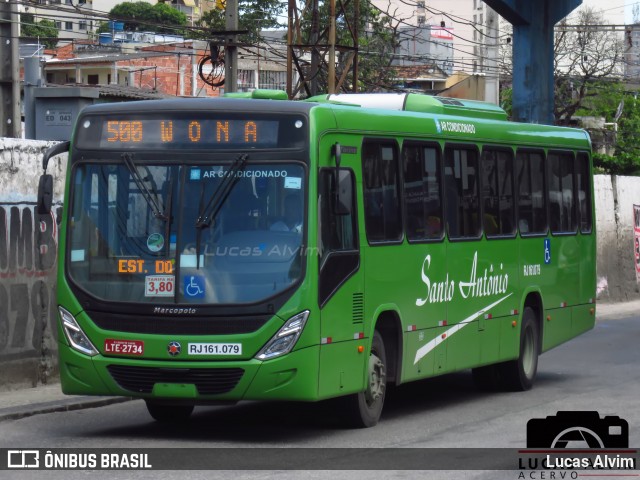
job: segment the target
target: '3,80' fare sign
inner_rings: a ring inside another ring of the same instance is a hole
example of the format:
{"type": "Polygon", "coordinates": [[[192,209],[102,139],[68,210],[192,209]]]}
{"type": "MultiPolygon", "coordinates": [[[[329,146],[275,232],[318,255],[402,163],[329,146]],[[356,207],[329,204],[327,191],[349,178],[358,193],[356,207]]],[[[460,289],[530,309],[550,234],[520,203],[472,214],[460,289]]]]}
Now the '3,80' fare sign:
{"type": "MultiPolygon", "coordinates": [[[[173,260],[156,260],[154,263],[154,274],[145,276],[145,297],[151,297],[174,296],[175,278],[172,274],[174,270],[173,260]]],[[[143,259],[118,259],[118,272],[125,274],[146,274],[150,273],[143,259]]]]}

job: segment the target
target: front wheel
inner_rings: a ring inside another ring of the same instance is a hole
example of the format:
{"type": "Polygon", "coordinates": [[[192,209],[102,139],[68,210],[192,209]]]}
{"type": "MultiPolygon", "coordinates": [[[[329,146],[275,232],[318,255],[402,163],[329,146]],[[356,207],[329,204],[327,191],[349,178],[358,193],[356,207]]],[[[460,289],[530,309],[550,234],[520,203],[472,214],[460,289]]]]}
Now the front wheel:
{"type": "Polygon", "coordinates": [[[520,339],[520,348],[519,357],[515,360],[507,362],[501,365],[502,380],[505,387],[510,390],[515,391],[522,391],[531,389],[536,375],[538,362],[538,356],[540,349],[540,336],[535,311],[529,307],[524,308],[520,339]]]}
{"type": "Polygon", "coordinates": [[[168,405],[152,402],[154,401],[146,401],[146,405],[149,413],[156,421],[164,423],[178,422],[183,421],[188,419],[193,411],[194,407],[193,405],[168,405]]]}
{"type": "Polygon", "coordinates": [[[386,353],[384,343],[382,337],[378,331],[375,331],[373,338],[368,364],[367,379],[367,385],[365,391],[345,397],[346,408],[345,413],[347,416],[346,421],[351,426],[359,428],[375,426],[378,422],[382,412],[386,391],[387,374],[386,365],[386,353]]]}

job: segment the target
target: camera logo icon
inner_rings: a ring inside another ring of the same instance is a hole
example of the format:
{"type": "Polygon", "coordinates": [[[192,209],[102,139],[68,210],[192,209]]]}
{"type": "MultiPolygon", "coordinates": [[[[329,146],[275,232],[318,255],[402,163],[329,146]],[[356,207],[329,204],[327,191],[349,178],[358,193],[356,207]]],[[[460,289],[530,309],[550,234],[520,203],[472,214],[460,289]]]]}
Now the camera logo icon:
{"type": "Polygon", "coordinates": [[[597,411],[558,411],[556,415],[543,418],[529,420],[527,424],[527,448],[594,448],[598,449],[609,448],[628,448],[628,422],[618,416],[606,416],[601,418],[597,411]]]}
{"type": "Polygon", "coordinates": [[[39,456],[40,452],[37,450],[8,450],[7,455],[7,468],[39,468],[39,456]]]}

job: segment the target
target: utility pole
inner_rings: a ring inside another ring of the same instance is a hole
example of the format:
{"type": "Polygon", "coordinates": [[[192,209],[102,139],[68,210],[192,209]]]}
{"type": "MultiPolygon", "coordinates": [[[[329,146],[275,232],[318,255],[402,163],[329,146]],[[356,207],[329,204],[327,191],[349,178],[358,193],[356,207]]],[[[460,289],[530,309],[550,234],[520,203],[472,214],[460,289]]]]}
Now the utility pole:
{"type": "Polygon", "coordinates": [[[485,69],[486,73],[485,80],[485,94],[484,101],[499,105],[499,88],[498,57],[498,40],[499,34],[498,21],[499,21],[497,13],[490,7],[486,4],[486,13],[485,17],[486,27],[486,56],[485,69]]]}
{"type": "Polygon", "coordinates": [[[319,81],[326,76],[326,87],[329,93],[347,91],[358,92],[358,51],[359,0],[330,0],[329,25],[318,25],[318,0],[309,0],[300,12],[296,0],[288,0],[287,67],[287,94],[291,100],[303,92],[306,96],[312,96],[318,93],[319,81]],[[336,44],[337,19],[341,19],[341,26],[350,36],[343,45],[336,44]],[[311,17],[311,24],[307,25],[308,39],[305,34],[303,22],[311,17]],[[336,65],[336,58],[339,54],[339,65],[336,65]],[[297,79],[293,77],[297,73],[297,79]]]}
{"type": "Polygon", "coordinates": [[[317,46],[319,35],[319,23],[318,0],[312,0],[312,8],[311,25],[310,42],[312,46],[311,59],[311,70],[309,75],[310,81],[310,93],[312,96],[318,94],[318,76],[320,72],[320,53],[318,50],[317,46]]]}
{"type": "Polygon", "coordinates": [[[335,19],[336,9],[335,0],[330,0],[330,16],[329,20],[330,24],[329,29],[329,52],[328,75],[328,94],[335,94],[335,54],[336,32],[336,17],[335,19]]]}
{"type": "Polygon", "coordinates": [[[24,58],[24,104],[25,126],[25,139],[36,139],[36,122],[35,103],[34,88],[41,86],[41,71],[40,58],[38,55],[24,58]]]}
{"type": "Polygon", "coordinates": [[[226,93],[237,92],[237,75],[238,59],[237,42],[238,20],[238,0],[227,0],[225,12],[225,29],[228,33],[225,37],[225,78],[224,87],[226,93]]]}
{"type": "Polygon", "coordinates": [[[20,90],[18,41],[19,33],[19,19],[17,3],[0,0],[0,128],[0,137],[12,137],[17,138],[21,137],[20,90]]]}

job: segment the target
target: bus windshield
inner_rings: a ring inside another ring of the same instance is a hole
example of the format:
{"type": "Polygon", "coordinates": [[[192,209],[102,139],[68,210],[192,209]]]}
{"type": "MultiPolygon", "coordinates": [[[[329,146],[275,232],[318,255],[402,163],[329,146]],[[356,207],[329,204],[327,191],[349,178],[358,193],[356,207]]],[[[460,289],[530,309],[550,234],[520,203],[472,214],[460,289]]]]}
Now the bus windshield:
{"type": "Polygon", "coordinates": [[[231,163],[169,164],[127,157],[127,161],[107,163],[81,163],[74,168],[68,239],[68,274],[73,284],[96,298],[118,302],[201,304],[243,304],[263,301],[291,287],[301,278],[303,241],[305,226],[305,167],[295,162],[267,163],[248,163],[241,169],[232,170],[235,180],[228,182],[231,163]],[[197,220],[213,198],[217,204],[207,210],[215,212],[211,221],[204,225],[197,220]],[[219,193],[224,189],[227,193],[221,199],[219,193]],[[220,188],[226,177],[228,185],[220,188]]]}

